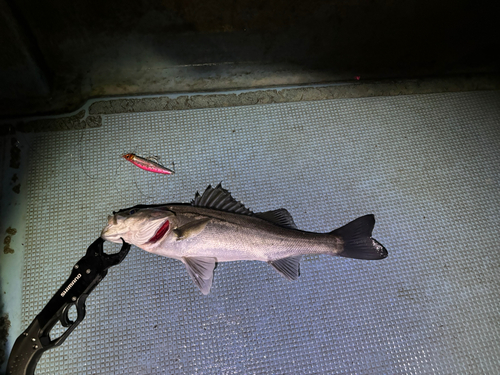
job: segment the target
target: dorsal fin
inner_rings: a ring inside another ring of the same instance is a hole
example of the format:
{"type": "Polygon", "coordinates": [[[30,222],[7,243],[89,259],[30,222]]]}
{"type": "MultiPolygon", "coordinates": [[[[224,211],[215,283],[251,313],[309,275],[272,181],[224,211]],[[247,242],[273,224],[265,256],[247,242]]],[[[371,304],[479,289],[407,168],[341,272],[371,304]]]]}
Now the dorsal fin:
{"type": "Polygon", "coordinates": [[[264,212],[256,213],[253,215],[255,216],[275,224],[282,227],[288,228],[297,229],[297,228],[290,213],[286,209],[282,208],[276,210],[264,212]]]}
{"type": "Polygon", "coordinates": [[[205,192],[201,195],[197,192],[191,204],[192,206],[210,208],[229,212],[248,215],[253,215],[252,211],[248,209],[240,202],[233,198],[228,190],[223,189],[220,182],[214,189],[210,184],[206,189],[205,192]]]}

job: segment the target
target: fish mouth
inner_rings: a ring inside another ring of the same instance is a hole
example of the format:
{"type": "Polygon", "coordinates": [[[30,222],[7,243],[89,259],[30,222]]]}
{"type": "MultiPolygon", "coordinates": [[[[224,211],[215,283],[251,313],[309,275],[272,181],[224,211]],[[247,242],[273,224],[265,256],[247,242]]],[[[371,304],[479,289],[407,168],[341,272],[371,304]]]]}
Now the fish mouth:
{"type": "Polygon", "coordinates": [[[118,243],[120,243],[122,235],[118,234],[108,234],[106,228],[101,232],[101,238],[107,241],[118,243]]]}
{"type": "Polygon", "coordinates": [[[101,238],[113,242],[118,238],[120,237],[115,235],[111,235],[108,233],[110,229],[111,228],[118,223],[115,216],[113,215],[109,215],[108,218],[108,223],[102,231],[101,234],[101,238]]]}
{"type": "Polygon", "coordinates": [[[151,237],[147,243],[148,244],[153,244],[157,242],[164,237],[164,236],[167,232],[169,228],[169,220],[166,220],[157,230],[153,236],[151,237]]]}
{"type": "Polygon", "coordinates": [[[108,225],[102,230],[101,234],[101,238],[103,238],[105,240],[113,242],[114,238],[114,236],[108,234],[108,231],[111,226],[112,225],[108,225]]]}

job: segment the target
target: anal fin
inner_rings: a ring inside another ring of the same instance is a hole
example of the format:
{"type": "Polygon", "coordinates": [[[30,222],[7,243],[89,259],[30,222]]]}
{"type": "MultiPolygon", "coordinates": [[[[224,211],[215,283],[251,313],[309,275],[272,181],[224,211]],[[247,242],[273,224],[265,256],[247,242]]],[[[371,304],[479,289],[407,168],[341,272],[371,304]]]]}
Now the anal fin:
{"type": "Polygon", "coordinates": [[[290,257],[271,261],[267,262],[272,266],[281,274],[286,278],[293,281],[297,279],[300,275],[300,262],[302,258],[302,255],[298,256],[290,257]]]}
{"type": "Polygon", "coordinates": [[[206,295],[210,293],[210,289],[212,285],[213,279],[213,272],[216,266],[216,258],[210,257],[183,257],[182,260],[186,267],[188,273],[197,287],[199,288],[202,294],[206,295]]]}

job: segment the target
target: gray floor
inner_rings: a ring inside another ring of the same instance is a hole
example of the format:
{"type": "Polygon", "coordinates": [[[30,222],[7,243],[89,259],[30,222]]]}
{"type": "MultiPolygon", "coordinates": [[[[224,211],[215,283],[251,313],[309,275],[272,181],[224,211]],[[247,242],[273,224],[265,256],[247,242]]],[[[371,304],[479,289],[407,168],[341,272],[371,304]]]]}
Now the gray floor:
{"type": "Polygon", "coordinates": [[[500,216],[500,91],[331,100],[175,111],[105,115],[101,128],[45,133],[19,139],[27,150],[26,219],[20,327],[26,326],[68,276],[71,268],[104,227],[108,213],[140,203],[190,202],[196,191],[220,182],[254,212],[286,207],[300,229],[327,232],[365,214],[374,213],[377,220],[374,235],[390,252],[384,261],[365,261],[317,256],[305,257],[298,282],[288,282],[263,262],[239,262],[219,264],[210,296],[203,296],[194,286],[181,263],[133,248],[123,264],[113,269],[87,300],[87,318],[61,347],[45,353],[37,368],[37,374],[412,374],[492,374],[500,369],[499,238],[500,216]],[[166,167],[175,163],[176,176],[166,177],[143,172],[119,157],[127,152],[158,157],[166,167]]]}

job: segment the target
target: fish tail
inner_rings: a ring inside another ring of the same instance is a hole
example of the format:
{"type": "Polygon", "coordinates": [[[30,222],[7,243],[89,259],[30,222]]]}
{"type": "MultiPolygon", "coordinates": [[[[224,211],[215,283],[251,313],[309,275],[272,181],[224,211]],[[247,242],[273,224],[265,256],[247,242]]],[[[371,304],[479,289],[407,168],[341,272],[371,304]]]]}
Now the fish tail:
{"type": "Polygon", "coordinates": [[[338,229],[331,232],[331,234],[340,238],[343,243],[343,250],[335,255],[337,255],[350,258],[372,260],[387,258],[388,253],[384,246],[376,240],[371,237],[375,222],[374,214],[364,216],[360,217],[338,229]]]}

